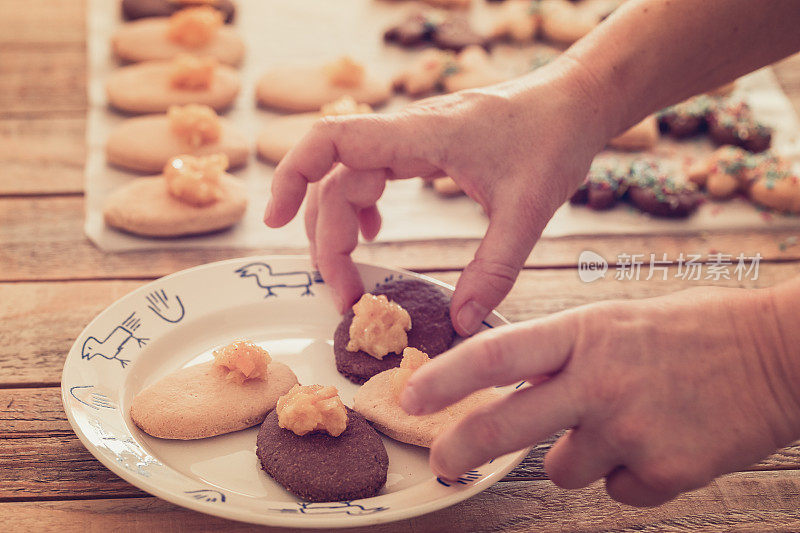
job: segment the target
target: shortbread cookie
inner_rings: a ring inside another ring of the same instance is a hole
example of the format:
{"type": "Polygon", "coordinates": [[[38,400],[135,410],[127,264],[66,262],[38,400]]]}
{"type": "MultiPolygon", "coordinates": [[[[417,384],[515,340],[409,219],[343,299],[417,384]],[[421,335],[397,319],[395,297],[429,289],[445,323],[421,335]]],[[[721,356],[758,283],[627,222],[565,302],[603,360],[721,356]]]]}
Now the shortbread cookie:
{"type": "MultiPolygon", "coordinates": [[[[287,393],[298,381],[289,366],[276,362],[269,362],[268,355],[260,367],[245,365],[241,362],[235,363],[243,366],[244,373],[234,366],[228,367],[217,360],[184,368],[170,374],[138,393],[131,402],[130,415],[135,424],[148,434],[159,438],[184,440],[205,438],[248,428],[260,424],[277,403],[279,397],[287,393]],[[261,370],[257,375],[251,372],[256,369],[261,370]]],[[[219,352],[267,352],[249,343],[238,342],[216,351],[219,352]]]]}
{"type": "Polygon", "coordinates": [[[232,22],[235,15],[235,6],[231,0],[122,0],[121,7],[123,17],[127,20],[134,20],[142,18],[155,17],[168,17],[178,10],[196,6],[209,5],[222,12],[226,23],[232,22]]]}
{"type": "Polygon", "coordinates": [[[539,1],[525,0],[506,0],[494,15],[495,19],[492,25],[491,35],[492,39],[507,40],[519,43],[527,43],[534,40],[540,29],[542,19],[539,1]]]}
{"type": "Polygon", "coordinates": [[[377,494],[386,482],[388,470],[388,455],[380,436],[360,414],[344,407],[336,394],[336,388],[315,385],[307,387],[296,386],[279,400],[277,408],[266,417],[257,435],[256,452],[263,470],[290,492],[306,500],[315,502],[342,501],[371,497],[377,494]]]}
{"type": "Polygon", "coordinates": [[[788,168],[786,163],[777,158],[768,158],[762,162],[758,171],[758,176],[753,182],[749,189],[749,196],[752,201],[760,205],[783,213],[800,214],[800,178],[788,168]]]}
{"type": "Polygon", "coordinates": [[[126,66],[118,69],[109,76],[106,87],[109,105],[121,111],[134,114],[153,113],[165,113],[171,105],[201,104],[207,105],[219,112],[228,109],[233,103],[240,90],[240,82],[238,73],[230,67],[216,64],[211,60],[193,58],[189,56],[182,56],[171,61],[155,61],[126,66]]]}
{"type": "Polygon", "coordinates": [[[510,77],[502,72],[492,63],[489,55],[483,48],[476,46],[470,46],[461,51],[458,55],[454,72],[446,72],[442,83],[446,92],[454,92],[467,89],[480,88],[504,81],[510,77]]]}
{"type": "Polygon", "coordinates": [[[444,90],[448,92],[455,92],[461,90],[482,87],[503,81],[509,77],[492,64],[489,54],[482,48],[477,46],[469,46],[456,55],[451,52],[432,49],[424,51],[417,59],[395,77],[393,85],[396,90],[414,96],[418,96],[437,90],[444,90]]]}
{"type": "Polygon", "coordinates": [[[420,416],[408,415],[399,404],[399,397],[411,373],[424,363],[427,357],[424,353],[408,348],[404,354],[400,368],[393,368],[379,373],[371,378],[359,388],[354,397],[353,409],[362,415],[379,431],[398,441],[423,447],[430,447],[435,439],[450,427],[476,408],[501,398],[501,394],[491,389],[480,390],[453,404],[435,413],[420,416]]]}
{"type": "Polygon", "coordinates": [[[608,146],[616,149],[634,151],[646,150],[655,146],[659,137],[659,129],[658,122],[655,116],[651,115],[608,142],[608,146]]]}
{"type": "Polygon", "coordinates": [[[218,117],[210,107],[193,105],[171,107],[167,115],[149,115],[131,118],[124,121],[109,134],[106,146],[106,158],[109,164],[140,172],[156,173],[162,169],[170,159],[182,154],[202,156],[220,153],[227,155],[231,170],[246,165],[249,153],[247,138],[228,121],[218,117]]]}
{"type": "Polygon", "coordinates": [[[556,43],[571,44],[587,34],[599,24],[601,17],[593,10],[584,9],[580,6],[566,0],[542,0],[540,4],[541,20],[541,33],[547,39],[556,43]]]}
{"type": "Polygon", "coordinates": [[[368,104],[358,104],[352,97],[346,96],[334,102],[324,105],[319,112],[311,113],[301,113],[283,116],[270,120],[261,131],[257,139],[256,148],[259,157],[268,162],[277,163],[308,133],[316,121],[325,116],[332,116],[369,113],[373,111],[368,104]]]}
{"type": "Polygon", "coordinates": [[[239,222],[246,212],[247,200],[246,190],[239,180],[223,171],[227,164],[218,164],[215,160],[224,155],[196,159],[189,156],[174,158],[165,168],[165,173],[158,176],[138,178],[114,191],[105,201],[103,212],[105,221],[109,226],[134,234],[152,237],[175,237],[207,233],[227,228],[239,222]]]}
{"type": "Polygon", "coordinates": [[[121,26],[112,37],[111,43],[112,51],[117,58],[125,62],[139,62],[153,60],[169,60],[182,53],[186,53],[206,57],[213,57],[224,64],[235,66],[241,63],[245,49],[243,41],[234,29],[223,25],[223,18],[221,13],[209,7],[193,7],[176,12],[170,17],[146,18],[127,23],[121,26]]]}
{"type": "Polygon", "coordinates": [[[451,177],[441,177],[433,179],[432,187],[439,196],[446,197],[451,197],[462,196],[465,194],[463,190],[451,177]]]}
{"type": "Polygon", "coordinates": [[[631,167],[630,175],[627,179],[627,199],[636,207],[642,211],[659,217],[676,218],[683,218],[693,214],[703,199],[692,182],[684,183],[677,180],[659,164],[653,161],[641,160],[634,163],[631,167]]]}
{"type": "Polygon", "coordinates": [[[342,58],[332,63],[321,66],[290,66],[273,69],[262,76],[256,87],[256,99],[260,105],[294,112],[315,111],[325,104],[349,95],[359,103],[375,105],[385,102],[391,95],[391,87],[389,81],[367,73],[362,65],[347,58],[342,58]]]}
{"type": "MultiPolygon", "coordinates": [[[[408,279],[388,282],[368,292],[373,295],[383,295],[403,308],[410,315],[411,327],[407,334],[407,344],[432,356],[436,356],[450,348],[455,336],[449,313],[449,299],[436,287],[420,280],[408,279]]],[[[352,308],[344,315],[334,334],[334,351],[337,370],[351,381],[360,384],[381,371],[398,366],[401,360],[400,353],[390,353],[379,359],[362,350],[351,351],[347,349],[351,339],[350,331],[355,314],[352,308]]]]}
{"type": "Polygon", "coordinates": [[[719,148],[706,159],[695,164],[689,169],[688,179],[699,187],[705,189],[712,198],[719,199],[728,199],[738,192],[748,190],[755,176],[754,171],[757,164],[756,159],[749,151],[733,146],[727,145],[719,148]]]}

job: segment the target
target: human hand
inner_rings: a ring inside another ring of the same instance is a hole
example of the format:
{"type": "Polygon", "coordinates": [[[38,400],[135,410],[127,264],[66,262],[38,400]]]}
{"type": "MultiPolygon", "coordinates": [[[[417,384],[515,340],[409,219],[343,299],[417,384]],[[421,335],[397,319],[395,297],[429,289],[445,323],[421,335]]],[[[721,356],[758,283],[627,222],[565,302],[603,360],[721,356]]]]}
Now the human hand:
{"type": "Polygon", "coordinates": [[[432,470],[446,478],[454,478],[492,458],[537,443],[560,429],[569,428],[545,457],[545,468],[552,482],[566,488],[581,488],[605,476],[608,495],[621,502],[641,506],[658,505],[682,492],[703,486],[719,475],[746,467],[800,436],[800,363],[797,359],[797,339],[787,339],[786,309],[780,309],[771,290],[698,288],[655,299],[605,302],[481,333],[428,363],[413,374],[400,400],[404,410],[415,415],[434,412],[478,389],[527,380],[533,385],[478,409],[441,435],[433,444],[430,458],[432,470]]]}
{"type": "Polygon", "coordinates": [[[359,228],[365,239],[374,239],[382,222],[376,204],[383,192],[386,180],[448,175],[487,212],[490,226],[472,262],[464,269],[452,300],[451,313],[457,332],[466,336],[477,330],[484,317],[506,296],[547,221],[584,177],[594,155],[614,130],[595,113],[588,82],[563,64],[552,63],[525,78],[480,90],[466,91],[420,101],[397,113],[326,117],[279,163],[272,184],[272,197],[265,214],[265,223],[274,228],[284,225],[295,216],[311,183],[305,217],[312,257],[328,285],[333,288],[341,312],[362,294],[364,288],[350,256],[358,241],[359,228]]]}

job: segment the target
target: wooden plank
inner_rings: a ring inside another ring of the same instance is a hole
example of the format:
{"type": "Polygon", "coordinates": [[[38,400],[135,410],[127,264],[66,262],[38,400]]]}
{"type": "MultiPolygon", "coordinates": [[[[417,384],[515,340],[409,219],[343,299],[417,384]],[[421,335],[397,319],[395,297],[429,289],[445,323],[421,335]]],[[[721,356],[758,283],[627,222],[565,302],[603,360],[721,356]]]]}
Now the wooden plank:
{"type": "MultiPolygon", "coordinates": [[[[28,198],[0,198],[0,281],[114,278],[118,279],[159,277],[181,269],[212,261],[261,253],[307,253],[307,244],[301,241],[296,248],[233,249],[153,250],[122,253],[105,253],[95,247],[83,234],[84,202],[80,197],[32,197],[28,198]]],[[[761,253],[765,260],[800,260],[800,231],[775,230],[764,232],[703,232],[689,235],[599,236],[544,239],[537,245],[527,264],[534,267],[575,266],[582,250],[590,249],[616,263],[618,253],[667,255],[674,260],[680,254],[698,253],[704,256],[717,252],[735,255],[761,253]]],[[[474,238],[394,243],[376,243],[360,245],[354,256],[359,260],[403,267],[420,271],[460,269],[471,260],[478,243],[474,238]]]]}
{"type": "MultiPolygon", "coordinates": [[[[572,491],[562,490],[545,481],[500,483],[466,501],[439,511],[404,521],[343,531],[384,533],[400,531],[475,531],[490,532],[527,531],[558,532],[567,530],[592,532],[613,530],[620,532],[647,531],[775,531],[789,532],[800,530],[800,475],[796,473],[769,473],[733,474],[722,478],[705,488],[683,495],[674,501],[653,509],[639,509],[618,504],[607,497],[599,483],[585,489],[572,491]]],[[[226,531],[237,532],[266,530],[255,526],[231,521],[183,509],[159,499],[141,498],[38,502],[0,503],[0,519],[13,531],[83,531],[89,523],[93,531],[226,531]]],[[[290,530],[270,528],[274,532],[290,530]]]]}
{"type": "MultiPolygon", "coordinates": [[[[140,286],[145,281],[81,281],[77,282],[33,282],[0,284],[0,323],[4,325],[0,332],[0,386],[14,386],[41,383],[53,384],[59,381],[64,359],[75,339],[92,318],[117,299],[140,286]]],[[[675,268],[669,270],[667,282],[655,278],[649,281],[616,281],[612,274],[589,285],[582,283],[572,269],[524,270],[516,285],[498,310],[511,320],[518,321],[542,316],[592,302],[610,299],[644,298],[711,283],[703,281],[686,281],[674,278],[675,268]]],[[[793,277],[800,273],[800,263],[775,263],[761,265],[758,281],[722,280],[717,286],[765,287],[793,277]]],[[[459,272],[432,272],[433,277],[452,284],[456,282],[459,272]]]]}
{"type": "Polygon", "coordinates": [[[19,117],[42,116],[50,118],[67,114],[74,117],[83,116],[87,107],[86,60],[85,47],[83,43],[55,45],[44,49],[40,47],[3,47],[3,52],[0,56],[0,102],[0,117],[19,117]]]}
{"type": "Polygon", "coordinates": [[[79,194],[83,193],[85,149],[84,135],[85,131],[85,118],[46,118],[44,119],[10,119],[0,120],[0,166],[3,170],[0,180],[0,195],[55,194],[79,194]]]}
{"type": "Polygon", "coordinates": [[[85,41],[85,18],[86,8],[84,0],[3,0],[3,15],[0,19],[0,46],[5,50],[9,47],[18,47],[35,45],[56,45],[75,44],[82,45],[85,41]]]}

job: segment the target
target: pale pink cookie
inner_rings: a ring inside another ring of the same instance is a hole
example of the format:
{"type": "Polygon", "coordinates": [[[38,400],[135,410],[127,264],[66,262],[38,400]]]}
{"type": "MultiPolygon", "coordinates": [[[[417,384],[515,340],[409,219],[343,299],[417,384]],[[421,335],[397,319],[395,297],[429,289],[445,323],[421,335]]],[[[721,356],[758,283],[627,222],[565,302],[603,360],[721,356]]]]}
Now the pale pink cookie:
{"type": "Polygon", "coordinates": [[[277,163],[309,132],[315,122],[325,116],[372,113],[372,108],[367,104],[358,104],[351,96],[345,96],[336,101],[324,105],[319,112],[293,114],[280,117],[270,120],[262,130],[257,139],[256,148],[259,157],[268,162],[277,163]]]}
{"type": "Polygon", "coordinates": [[[238,73],[230,67],[216,64],[214,60],[183,55],[169,61],[150,61],[119,68],[109,76],[106,86],[106,91],[109,105],[121,111],[134,114],[155,113],[165,113],[171,105],[201,104],[207,105],[219,112],[224,111],[232,105],[240,90],[240,81],[238,73]]]}
{"type": "Polygon", "coordinates": [[[450,92],[483,87],[504,81],[509,77],[498,70],[492,62],[488,53],[480,46],[470,46],[461,51],[457,57],[457,67],[453,73],[446,72],[442,83],[446,92],[450,92]]]}
{"type": "Polygon", "coordinates": [[[223,171],[227,165],[224,154],[200,158],[181,156],[173,159],[165,168],[164,174],[157,176],[138,178],[114,191],[105,201],[103,212],[105,221],[109,226],[137,235],[152,237],[176,237],[208,233],[230,227],[239,222],[245,213],[247,205],[246,190],[239,180],[223,171]]]}
{"type": "Polygon", "coordinates": [[[408,415],[400,406],[398,398],[408,378],[414,370],[426,362],[428,356],[413,348],[407,348],[404,352],[400,368],[394,368],[375,375],[359,388],[354,397],[353,409],[371,422],[376,429],[395,440],[423,447],[430,447],[434,440],[446,430],[476,408],[502,397],[499,393],[491,389],[480,390],[438,412],[421,416],[408,415]]]}
{"type": "Polygon", "coordinates": [[[183,368],[166,376],[138,393],[131,402],[130,415],[135,424],[148,434],[159,438],[184,440],[206,438],[248,428],[261,423],[269,412],[274,409],[279,399],[297,384],[297,378],[289,367],[281,363],[271,361],[266,351],[250,343],[239,341],[215,351],[215,361],[183,368]],[[235,354],[234,361],[225,357],[230,351],[235,354]]]}
{"type": "Polygon", "coordinates": [[[136,171],[154,173],[163,169],[170,159],[182,154],[197,156],[203,156],[221,153],[228,157],[230,169],[238,168],[247,164],[249,149],[246,137],[227,120],[218,117],[210,107],[191,104],[186,106],[174,106],[169,109],[168,114],[148,115],[125,120],[110,133],[106,145],[106,159],[109,164],[136,171]]]}
{"type": "Polygon", "coordinates": [[[638,151],[646,150],[655,146],[659,138],[658,122],[655,115],[650,115],[618,136],[612,139],[608,142],[608,146],[621,150],[638,151]]]}
{"type": "Polygon", "coordinates": [[[224,25],[221,13],[209,6],[189,7],[178,11],[170,17],[157,17],[141,19],[122,25],[112,37],[111,43],[113,52],[118,59],[125,62],[139,62],[153,60],[168,60],[182,53],[212,57],[224,64],[236,66],[241,63],[245,50],[243,41],[233,28],[224,25]]]}
{"type": "Polygon", "coordinates": [[[566,0],[542,0],[540,4],[541,18],[541,33],[548,40],[564,44],[571,44],[587,34],[598,25],[601,19],[596,11],[582,8],[580,4],[576,4],[566,0]]]}
{"type": "Polygon", "coordinates": [[[362,65],[345,57],[326,65],[308,66],[288,66],[273,69],[263,75],[258,82],[256,88],[256,98],[259,105],[295,112],[315,111],[325,104],[336,100],[344,96],[350,96],[359,103],[378,105],[389,99],[391,95],[391,89],[389,81],[370,74],[362,65]]]}

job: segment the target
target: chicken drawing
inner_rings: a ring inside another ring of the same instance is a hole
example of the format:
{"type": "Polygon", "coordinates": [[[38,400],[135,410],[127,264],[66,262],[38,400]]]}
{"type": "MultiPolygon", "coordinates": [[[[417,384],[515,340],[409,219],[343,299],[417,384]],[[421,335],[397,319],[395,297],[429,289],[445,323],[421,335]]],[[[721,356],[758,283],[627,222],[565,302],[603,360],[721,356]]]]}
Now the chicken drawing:
{"type": "Polygon", "coordinates": [[[314,283],[324,283],[318,272],[299,271],[285,272],[274,272],[271,266],[262,262],[252,262],[234,271],[242,278],[254,277],[258,286],[267,291],[265,297],[276,296],[275,289],[304,289],[303,295],[313,295],[311,288],[314,283]]]}
{"type": "Polygon", "coordinates": [[[91,360],[97,356],[110,360],[115,360],[119,362],[124,369],[130,361],[119,357],[119,355],[128,341],[132,339],[136,341],[139,347],[144,346],[149,339],[142,337],[137,337],[133,334],[141,324],[141,320],[136,317],[134,312],[125,319],[120,325],[115,328],[102,340],[90,335],[85,341],[82,348],[82,359],[91,360]]]}

